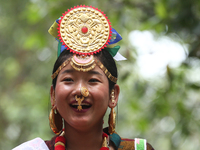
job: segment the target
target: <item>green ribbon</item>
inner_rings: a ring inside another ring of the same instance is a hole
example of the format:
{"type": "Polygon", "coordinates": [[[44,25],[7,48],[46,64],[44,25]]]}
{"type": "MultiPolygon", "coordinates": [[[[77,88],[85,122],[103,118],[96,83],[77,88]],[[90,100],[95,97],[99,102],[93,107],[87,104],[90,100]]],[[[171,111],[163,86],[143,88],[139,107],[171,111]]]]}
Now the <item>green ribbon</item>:
{"type": "Polygon", "coordinates": [[[59,57],[61,53],[61,48],[62,44],[59,40],[58,43],[58,48],[57,53],[57,57],[59,57]]]}
{"type": "Polygon", "coordinates": [[[120,48],[120,46],[116,46],[112,48],[105,47],[107,48],[102,49],[104,50],[107,50],[112,56],[113,57],[116,55],[120,48]]]}

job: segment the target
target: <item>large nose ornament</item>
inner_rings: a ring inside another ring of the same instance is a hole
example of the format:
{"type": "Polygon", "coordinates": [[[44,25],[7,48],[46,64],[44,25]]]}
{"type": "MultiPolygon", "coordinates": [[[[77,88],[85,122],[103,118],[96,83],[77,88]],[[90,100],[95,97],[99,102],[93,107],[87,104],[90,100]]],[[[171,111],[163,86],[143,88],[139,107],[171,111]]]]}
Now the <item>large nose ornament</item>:
{"type": "Polygon", "coordinates": [[[81,96],[79,98],[76,94],[75,96],[75,100],[79,103],[78,104],[77,110],[81,111],[82,109],[82,108],[81,104],[85,97],[88,97],[89,93],[88,89],[84,87],[81,87],[80,92],[81,92],[81,96]]]}
{"type": "Polygon", "coordinates": [[[81,90],[81,94],[85,97],[88,97],[89,93],[88,89],[84,87],[80,87],[82,88],[79,90],[81,90]]]}

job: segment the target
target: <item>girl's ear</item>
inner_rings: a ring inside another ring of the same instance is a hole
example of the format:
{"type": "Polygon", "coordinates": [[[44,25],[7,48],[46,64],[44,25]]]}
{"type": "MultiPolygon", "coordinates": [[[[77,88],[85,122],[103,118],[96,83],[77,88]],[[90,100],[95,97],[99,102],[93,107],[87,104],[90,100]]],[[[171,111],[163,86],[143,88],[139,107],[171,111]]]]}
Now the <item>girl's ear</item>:
{"type": "Polygon", "coordinates": [[[114,108],[117,104],[120,91],[119,85],[117,84],[115,84],[110,96],[109,104],[107,105],[111,108],[114,108]]]}
{"type": "Polygon", "coordinates": [[[55,105],[55,92],[53,86],[54,85],[51,85],[50,92],[51,102],[51,106],[54,107],[55,105]]]}

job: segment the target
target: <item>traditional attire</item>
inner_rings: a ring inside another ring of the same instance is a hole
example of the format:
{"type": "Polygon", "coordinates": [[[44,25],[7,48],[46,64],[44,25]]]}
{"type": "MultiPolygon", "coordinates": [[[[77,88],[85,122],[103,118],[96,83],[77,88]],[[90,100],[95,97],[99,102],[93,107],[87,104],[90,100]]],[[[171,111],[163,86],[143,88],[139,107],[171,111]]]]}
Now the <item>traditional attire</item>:
{"type": "MultiPolygon", "coordinates": [[[[117,133],[113,133],[110,137],[110,141],[114,146],[115,150],[154,150],[154,149],[149,143],[145,143],[145,146],[136,146],[136,141],[139,139],[133,139],[121,138],[117,133]]],[[[24,143],[13,149],[14,150],[29,150],[27,149],[34,150],[54,150],[55,140],[57,136],[54,136],[51,140],[47,141],[43,141],[41,138],[37,138],[30,141],[24,143]]],[[[105,128],[104,131],[105,133],[109,134],[108,132],[108,128],[105,128]]]]}

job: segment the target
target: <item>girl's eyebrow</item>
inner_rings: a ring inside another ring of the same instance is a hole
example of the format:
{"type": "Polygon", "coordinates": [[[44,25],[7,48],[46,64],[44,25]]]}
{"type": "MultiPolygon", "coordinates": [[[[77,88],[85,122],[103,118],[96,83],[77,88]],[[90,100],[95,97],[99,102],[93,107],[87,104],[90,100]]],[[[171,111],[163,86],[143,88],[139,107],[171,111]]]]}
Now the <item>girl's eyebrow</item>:
{"type": "Polygon", "coordinates": [[[63,71],[62,74],[74,72],[74,70],[72,69],[67,69],[63,71]]]}
{"type": "Polygon", "coordinates": [[[93,74],[102,75],[101,73],[97,71],[92,70],[87,73],[93,74]]]}

